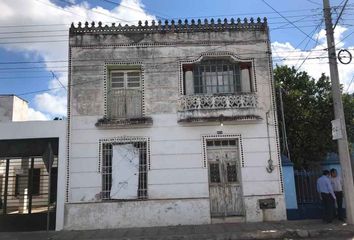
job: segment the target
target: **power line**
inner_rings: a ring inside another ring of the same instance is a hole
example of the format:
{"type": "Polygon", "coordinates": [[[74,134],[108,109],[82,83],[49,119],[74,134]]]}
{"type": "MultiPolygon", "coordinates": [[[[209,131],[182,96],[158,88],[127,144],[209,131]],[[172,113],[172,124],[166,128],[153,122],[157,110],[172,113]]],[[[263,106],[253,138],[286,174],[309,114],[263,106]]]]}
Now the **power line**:
{"type": "Polygon", "coordinates": [[[343,12],[348,2],[348,0],[346,0],[346,1],[343,6],[339,15],[337,18],[337,19],[333,27],[333,29],[335,29],[339,20],[340,19],[343,12]]]}
{"type": "Polygon", "coordinates": [[[53,71],[49,71],[52,73],[53,78],[57,80],[58,83],[59,81],[59,83],[64,90],[65,88],[65,91],[67,91],[66,87],[64,85],[59,79],[53,71]]]}
{"type": "MultiPolygon", "coordinates": [[[[102,12],[92,9],[91,9],[88,7],[84,5],[80,5],[83,7],[87,10],[95,13],[110,17],[111,18],[121,21],[126,22],[131,22],[133,21],[128,21],[114,16],[110,14],[106,14],[102,12]]],[[[67,4],[69,4],[71,6],[75,6],[77,5],[73,3],[65,0],[56,0],[67,4]]]]}
{"type": "Polygon", "coordinates": [[[353,76],[347,88],[346,92],[348,92],[350,88],[350,87],[354,80],[354,76],[353,76]]]}
{"type": "MultiPolygon", "coordinates": [[[[296,72],[299,70],[309,57],[310,56],[312,52],[309,52],[309,53],[299,66],[296,70],[296,72]]],[[[318,30],[317,39],[316,37],[316,42],[313,48],[316,48],[318,44],[319,38],[319,32],[318,30]]],[[[318,28],[321,26],[322,22],[318,25],[317,29],[318,28]]],[[[309,44],[309,41],[308,42],[309,44]]],[[[296,64],[297,66],[297,63],[296,64]]]]}
{"type": "MultiPolygon", "coordinates": [[[[148,9],[146,8],[142,8],[144,7],[140,6],[143,10],[142,10],[135,8],[125,5],[121,4],[123,3],[119,3],[109,0],[102,0],[100,1],[106,2],[112,4],[116,6],[118,6],[130,9],[138,12],[145,13],[145,11],[152,11],[148,9]]],[[[168,18],[166,18],[156,15],[157,17],[162,19],[166,19],[170,18],[169,16],[162,13],[160,13],[155,10],[152,10],[155,12],[162,15],[164,15],[168,18]]]]}
{"type": "Polygon", "coordinates": [[[306,36],[314,41],[315,41],[314,39],[301,29],[292,22],[289,20],[283,15],[275,9],[269,4],[264,0],[262,0],[264,3],[276,12],[281,16],[292,25],[301,32],[306,35],[306,36]]]}

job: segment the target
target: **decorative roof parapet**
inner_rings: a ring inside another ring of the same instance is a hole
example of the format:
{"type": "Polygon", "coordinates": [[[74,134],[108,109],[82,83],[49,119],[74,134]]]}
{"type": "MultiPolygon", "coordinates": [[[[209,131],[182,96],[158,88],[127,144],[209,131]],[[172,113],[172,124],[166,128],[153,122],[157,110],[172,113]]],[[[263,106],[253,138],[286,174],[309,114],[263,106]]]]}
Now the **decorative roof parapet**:
{"type": "Polygon", "coordinates": [[[242,22],[240,18],[235,19],[231,18],[229,22],[226,18],[222,21],[220,18],[215,21],[212,19],[206,19],[202,22],[199,18],[196,22],[193,18],[189,23],[187,19],[182,22],[182,20],[174,21],[173,19],[170,23],[167,19],[163,24],[160,19],[157,23],[153,20],[150,24],[146,20],[144,24],[140,21],[138,22],[138,26],[132,25],[127,25],[123,26],[120,24],[116,25],[112,22],[111,26],[106,25],[102,26],[102,22],[99,22],[97,27],[93,21],[90,25],[87,21],[83,24],[79,21],[77,28],[72,22],[70,29],[70,34],[79,33],[105,34],[124,33],[161,33],[168,32],[172,33],[187,32],[214,32],[231,30],[234,31],[240,31],[245,30],[250,31],[254,30],[261,31],[267,31],[267,19],[263,17],[263,23],[259,17],[255,20],[251,17],[249,21],[246,17],[242,22]]]}

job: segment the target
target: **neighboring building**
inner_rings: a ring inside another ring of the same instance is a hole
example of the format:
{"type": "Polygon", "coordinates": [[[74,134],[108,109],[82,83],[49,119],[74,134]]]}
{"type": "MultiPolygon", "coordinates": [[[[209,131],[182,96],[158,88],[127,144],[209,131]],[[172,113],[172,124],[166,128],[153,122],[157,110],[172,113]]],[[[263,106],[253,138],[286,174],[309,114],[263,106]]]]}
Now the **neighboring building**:
{"type": "Polygon", "coordinates": [[[65,167],[66,151],[66,121],[28,121],[28,106],[27,102],[13,95],[0,95],[0,231],[20,231],[45,230],[47,226],[47,218],[48,208],[50,211],[50,229],[55,229],[59,230],[63,228],[64,212],[65,167]],[[53,162],[49,182],[49,174],[46,165],[46,157],[49,143],[51,145],[53,156],[53,162]]]}
{"type": "Polygon", "coordinates": [[[13,95],[1,95],[0,93],[0,122],[17,121],[27,121],[28,119],[28,104],[26,100],[22,99],[17,96],[13,95]]]}
{"type": "Polygon", "coordinates": [[[157,226],[185,224],[204,224],[227,221],[261,221],[284,220],[286,216],[282,182],[271,53],[267,22],[259,19],[241,22],[221,20],[161,23],[143,24],[136,26],[104,26],[100,23],[70,26],[69,69],[69,95],[68,112],[69,136],[65,214],[65,229],[84,229],[157,226]]]}

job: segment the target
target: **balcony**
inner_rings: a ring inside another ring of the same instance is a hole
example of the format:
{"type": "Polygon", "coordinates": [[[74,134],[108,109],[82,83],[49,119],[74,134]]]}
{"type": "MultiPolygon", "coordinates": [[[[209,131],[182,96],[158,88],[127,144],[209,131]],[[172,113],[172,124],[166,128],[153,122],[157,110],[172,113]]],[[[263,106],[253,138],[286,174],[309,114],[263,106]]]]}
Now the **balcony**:
{"type": "Polygon", "coordinates": [[[225,94],[221,95],[184,95],[179,98],[177,107],[178,113],[178,122],[196,122],[215,121],[226,120],[257,120],[261,119],[258,109],[257,95],[253,93],[242,93],[234,95],[229,95],[225,94]]]}
{"type": "Polygon", "coordinates": [[[125,127],[128,125],[152,125],[152,118],[144,116],[142,110],[142,94],[141,90],[137,89],[111,89],[107,94],[107,116],[101,119],[100,118],[96,124],[95,123],[96,127],[105,128],[118,128],[125,127]]]}

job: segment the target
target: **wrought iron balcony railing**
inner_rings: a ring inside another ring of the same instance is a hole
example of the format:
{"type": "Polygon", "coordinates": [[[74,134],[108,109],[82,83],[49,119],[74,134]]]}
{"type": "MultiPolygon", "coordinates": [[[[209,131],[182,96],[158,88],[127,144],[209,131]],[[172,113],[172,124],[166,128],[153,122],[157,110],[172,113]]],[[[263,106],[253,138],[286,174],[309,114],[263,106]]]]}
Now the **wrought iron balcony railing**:
{"type": "Polygon", "coordinates": [[[257,98],[256,94],[252,93],[243,93],[236,95],[189,95],[191,96],[185,95],[181,96],[178,101],[178,111],[201,110],[211,110],[234,109],[238,109],[257,108],[257,98]]]}

